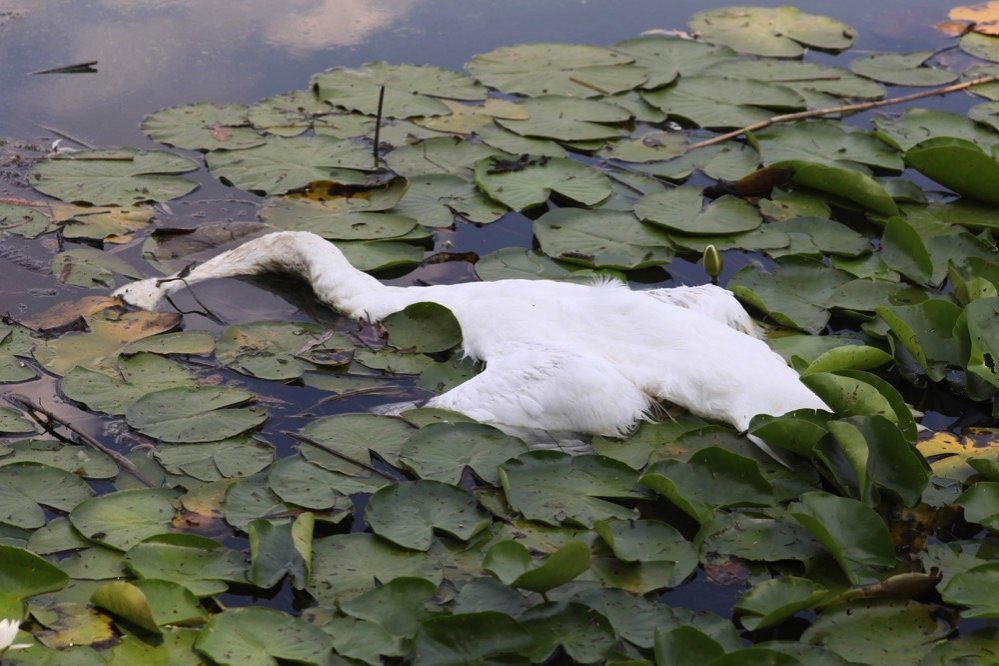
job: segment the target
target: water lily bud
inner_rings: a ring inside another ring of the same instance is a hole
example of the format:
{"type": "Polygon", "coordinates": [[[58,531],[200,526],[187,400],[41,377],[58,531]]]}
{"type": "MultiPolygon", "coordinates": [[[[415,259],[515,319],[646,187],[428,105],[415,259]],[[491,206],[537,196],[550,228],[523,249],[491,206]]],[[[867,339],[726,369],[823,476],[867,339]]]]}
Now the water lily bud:
{"type": "Polygon", "coordinates": [[[717,249],[713,244],[709,244],[705,249],[702,258],[704,269],[714,282],[723,270],[723,261],[717,249]]]}

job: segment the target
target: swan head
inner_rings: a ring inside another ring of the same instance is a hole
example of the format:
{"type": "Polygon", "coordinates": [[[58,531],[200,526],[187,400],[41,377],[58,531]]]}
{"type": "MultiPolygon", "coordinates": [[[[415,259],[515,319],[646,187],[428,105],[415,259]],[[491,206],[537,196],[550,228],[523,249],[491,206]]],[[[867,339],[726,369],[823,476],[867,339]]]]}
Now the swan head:
{"type": "Polygon", "coordinates": [[[150,310],[154,308],[167,292],[162,283],[162,278],[150,278],[131,283],[115,290],[111,295],[121,299],[131,305],[143,309],[150,310]]]}

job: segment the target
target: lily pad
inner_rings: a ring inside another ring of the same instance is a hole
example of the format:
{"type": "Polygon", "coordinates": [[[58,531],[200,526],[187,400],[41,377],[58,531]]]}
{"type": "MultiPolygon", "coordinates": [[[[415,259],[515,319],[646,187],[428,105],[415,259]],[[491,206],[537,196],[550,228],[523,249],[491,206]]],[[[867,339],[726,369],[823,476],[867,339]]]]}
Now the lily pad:
{"type": "Polygon", "coordinates": [[[412,218],[425,226],[434,227],[450,227],[459,219],[474,223],[482,224],[494,222],[506,212],[506,207],[485,197],[478,189],[461,177],[447,174],[427,174],[410,179],[410,186],[405,196],[393,210],[398,214],[412,218]]]}
{"type": "Polygon", "coordinates": [[[141,127],[144,133],[156,142],[191,150],[235,150],[257,146],[265,142],[265,138],[249,126],[247,107],[240,104],[220,104],[203,103],[166,108],[144,117],[141,127]]]}
{"type": "Polygon", "coordinates": [[[812,492],[801,495],[798,501],[789,506],[790,514],[828,549],[852,583],[856,585],[877,582],[882,578],[878,570],[893,566],[895,562],[895,553],[890,540],[887,526],[875,511],[858,501],[821,492],[812,492]]]}
{"type": "Polygon", "coordinates": [[[259,426],[267,417],[267,410],[258,407],[240,408],[236,406],[254,399],[254,394],[238,389],[219,387],[204,387],[199,389],[173,388],[150,393],[137,400],[127,407],[125,417],[130,426],[151,437],[172,442],[192,442],[215,441],[234,436],[259,426]]]}
{"type": "Polygon", "coordinates": [[[510,93],[515,93],[534,97],[542,95],[563,95],[573,97],[593,97],[610,95],[640,86],[648,79],[646,69],[633,65],[634,59],[627,55],[597,46],[538,43],[499,48],[487,53],[476,55],[466,66],[470,73],[488,86],[510,93]]]}
{"type": "Polygon", "coordinates": [[[76,506],[70,513],[69,518],[74,528],[87,538],[124,552],[146,538],[167,531],[176,512],[175,501],[180,493],[173,489],[163,488],[118,491],[85,500],[76,506]]]}
{"type": "Polygon", "coordinates": [[[490,426],[473,423],[436,423],[424,427],[415,432],[404,444],[399,455],[399,462],[421,478],[455,484],[459,482],[466,467],[471,468],[479,478],[493,485],[499,485],[497,466],[526,451],[526,446],[517,439],[490,426]]]}
{"type": "Polygon", "coordinates": [[[67,512],[91,496],[92,492],[86,482],[70,472],[43,464],[28,462],[0,466],[0,522],[30,529],[38,528],[47,523],[43,506],[67,512]]]}
{"type": "Polygon", "coordinates": [[[549,95],[527,99],[522,105],[529,117],[522,119],[498,119],[497,124],[522,136],[550,139],[563,142],[584,141],[600,141],[620,137],[624,132],[618,125],[630,119],[631,113],[619,106],[604,101],[586,100],[549,95]]]}
{"type": "Polygon", "coordinates": [[[999,161],[988,155],[977,144],[964,139],[941,137],[921,142],[908,150],[905,154],[906,163],[925,175],[959,193],[974,199],[993,204],[999,203],[999,195],[992,186],[999,177],[999,161]]]}
{"type": "Polygon", "coordinates": [[[369,498],[365,513],[365,520],[375,533],[404,548],[427,551],[433,543],[435,529],[462,541],[467,541],[491,524],[491,516],[478,506],[475,500],[468,492],[445,483],[426,480],[391,485],[381,489],[369,498]]]}
{"type": "Polygon", "coordinates": [[[59,382],[59,388],[66,397],[86,405],[91,409],[111,414],[124,414],[128,406],[147,393],[169,388],[182,387],[193,389],[196,385],[195,377],[180,364],[155,354],[139,353],[117,357],[113,371],[100,372],[77,366],[68,372],[59,382]]]}
{"type": "Polygon", "coordinates": [[[248,437],[237,437],[215,442],[191,444],[181,444],[158,448],[154,455],[165,470],[173,474],[185,474],[196,479],[208,482],[224,479],[250,476],[266,468],[274,460],[274,448],[267,444],[248,437]]]}
{"type": "Polygon", "coordinates": [[[177,175],[198,169],[198,165],[191,160],[168,152],[127,149],[108,149],[80,151],[58,155],[38,161],[28,172],[28,183],[42,193],[69,202],[81,202],[96,205],[130,205],[151,201],[163,201],[183,196],[198,187],[195,182],[177,175]]]}
{"type": "Polygon", "coordinates": [[[765,164],[775,164],[787,161],[799,160],[832,165],[862,164],[877,169],[900,172],[904,167],[901,155],[894,147],[865,132],[826,120],[809,121],[775,126],[751,133],[751,140],[763,158],[765,164]]]}
{"type": "Polygon", "coordinates": [[[486,90],[462,74],[430,66],[392,65],[382,62],[374,62],[357,69],[335,68],[314,76],[312,80],[313,89],[319,98],[339,107],[373,116],[377,114],[380,89],[384,86],[383,118],[406,118],[416,116],[437,116],[449,113],[449,108],[439,99],[482,100],[486,97],[486,90]]]}
{"type": "Polygon", "coordinates": [[[653,91],[642,92],[642,96],[648,102],[673,117],[679,118],[698,127],[717,129],[741,127],[767,119],[776,110],[785,111],[802,110],[806,103],[798,93],[787,87],[760,82],[701,75],[682,78],[672,85],[653,91]]]}
{"type": "Polygon", "coordinates": [[[227,185],[265,194],[279,194],[307,186],[310,182],[327,180],[358,185],[366,184],[366,176],[361,172],[374,170],[369,148],[357,142],[318,137],[272,137],[263,145],[239,151],[222,151],[209,153],[205,161],[209,171],[227,185]]]}
{"type": "Polygon", "coordinates": [[[194,647],[220,665],[265,666],[276,663],[278,659],[301,663],[318,665],[328,663],[332,647],[331,639],[321,629],[310,623],[277,610],[264,607],[245,607],[232,609],[212,616],[198,637],[194,647]]]}
{"type": "Polygon", "coordinates": [[[22,601],[30,597],[59,590],[65,586],[69,577],[57,566],[24,549],[8,545],[0,544],[0,607],[0,612],[7,618],[18,618],[23,617],[22,601]]]}
{"type": "Polygon", "coordinates": [[[927,61],[936,55],[936,51],[922,51],[920,52],[893,54],[874,54],[857,58],[849,63],[850,70],[857,74],[892,85],[909,86],[940,86],[954,81],[959,77],[958,73],[924,66],[927,61]]]}
{"type": "Polygon", "coordinates": [[[556,526],[564,522],[589,527],[596,520],[611,518],[627,519],[634,517],[634,511],[603,498],[641,499],[644,495],[636,489],[637,475],[630,467],[611,459],[598,456],[574,456],[555,452],[535,451],[499,466],[500,479],[510,507],[530,519],[556,526]]]}
{"type": "Polygon", "coordinates": [[[130,548],[125,556],[124,563],[130,572],[141,579],[152,579],[169,581],[182,585],[200,598],[223,593],[228,589],[228,582],[246,583],[247,561],[244,553],[225,547],[210,538],[188,534],[162,534],[153,536],[130,548]]]}
{"type": "Polygon", "coordinates": [[[575,208],[560,208],[546,213],[534,222],[534,233],[546,256],[586,266],[626,270],[642,268],[668,263],[673,257],[671,244],[665,234],[639,221],[631,214],[624,211],[590,210],[575,208]]]}
{"type": "Polygon", "coordinates": [[[448,174],[466,176],[471,172],[477,162],[490,157],[502,158],[506,153],[491,146],[454,137],[440,137],[423,140],[418,143],[400,146],[388,154],[386,162],[395,173],[411,178],[433,174],[448,174]]]}
{"type": "Polygon", "coordinates": [[[585,206],[593,206],[607,199],[612,191],[608,178],[596,170],[573,160],[558,158],[529,158],[523,156],[516,160],[505,160],[495,157],[482,160],[476,163],[474,170],[475,183],[489,196],[516,211],[522,210],[545,203],[553,193],[585,206]]]}
{"type": "Polygon", "coordinates": [[[704,40],[710,43],[728,46],[740,52],[764,56],[794,58],[802,55],[805,47],[834,51],[846,49],[852,45],[856,35],[854,28],[828,17],[805,13],[794,7],[763,8],[751,7],[731,7],[703,12],[693,15],[689,21],[690,28],[704,40]]]}
{"type": "Polygon", "coordinates": [[[726,194],[703,208],[703,198],[698,187],[680,187],[647,195],[635,202],[635,213],[640,219],[675,232],[700,235],[717,235],[747,232],[759,227],[762,221],[758,211],[745,200],[726,194]]]}

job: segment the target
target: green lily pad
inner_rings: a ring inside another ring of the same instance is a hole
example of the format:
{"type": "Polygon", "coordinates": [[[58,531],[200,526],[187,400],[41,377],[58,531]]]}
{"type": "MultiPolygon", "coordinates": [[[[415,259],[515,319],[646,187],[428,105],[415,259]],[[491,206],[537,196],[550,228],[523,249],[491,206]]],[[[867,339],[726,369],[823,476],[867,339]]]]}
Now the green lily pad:
{"type": "Polygon", "coordinates": [[[410,179],[410,186],[405,196],[394,209],[395,213],[413,218],[421,224],[431,227],[451,227],[458,218],[479,224],[494,222],[506,212],[506,207],[485,197],[474,185],[457,176],[446,174],[427,174],[410,179]]]}
{"type": "Polygon", "coordinates": [[[142,580],[134,583],[123,581],[115,581],[99,585],[91,597],[93,604],[149,632],[160,634],[163,626],[171,624],[183,624],[203,622],[207,615],[195,596],[183,586],[177,583],[161,580],[142,580]]]}
{"type": "Polygon", "coordinates": [[[821,492],[812,492],[801,495],[799,501],[788,506],[790,514],[827,548],[851,582],[856,585],[880,581],[881,575],[877,571],[895,565],[895,552],[890,539],[887,527],[880,516],[871,508],[858,501],[821,492]]]}
{"type": "Polygon", "coordinates": [[[576,663],[597,663],[606,657],[615,643],[615,633],[606,618],[590,607],[572,602],[551,602],[530,608],[518,618],[536,642],[531,654],[533,663],[542,663],[560,647],[576,663]]]}
{"type": "Polygon", "coordinates": [[[31,186],[44,194],[69,202],[79,202],[97,205],[131,205],[152,201],[163,201],[183,196],[198,187],[195,182],[177,175],[198,169],[197,163],[169,152],[128,149],[108,149],[80,151],[58,155],[38,161],[28,172],[28,181],[31,186]]]}
{"type": "Polygon", "coordinates": [[[381,476],[370,476],[366,473],[354,475],[331,471],[310,463],[300,456],[283,457],[268,469],[268,487],[279,497],[286,502],[310,509],[324,511],[339,509],[348,504],[345,496],[357,493],[371,493],[391,482],[381,476]]]}
{"type": "Polygon", "coordinates": [[[962,365],[957,342],[952,334],[961,311],[960,307],[948,301],[940,299],[931,299],[915,305],[905,305],[885,306],[875,309],[879,317],[885,321],[894,337],[913,357],[919,365],[935,382],[945,377],[947,367],[962,365]]]}
{"type": "Polygon", "coordinates": [[[999,203],[999,194],[992,185],[999,177],[999,162],[984,151],[976,144],[970,141],[958,138],[940,137],[920,142],[905,153],[906,163],[932,179],[965,196],[992,204],[999,203]]]}
{"type": "Polygon", "coordinates": [[[766,506],[774,502],[772,485],[762,476],[756,463],[749,459],[717,447],[709,447],[696,452],[687,462],[674,459],[662,460],[652,465],[641,478],[641,483],[656,491],[696,520],[703,523],[710,519],[716,509],[731,506],[766,506]]]}
{"type": "Polygon", "coordinates": [[[497,124],[521,136],[548,139],[564,142],[585,141],[600,141],[620,137],[624,132],[618,125],[631,119],[631,113],[619,106],[607,102],[549,95],[527,99],[521,106],[530,116],[524,119],[497,119],[497,124]]]}
{"type": "Polygon", "coordinates": [[[319,628],[300,618],[296,618],[275,609],[263,607],[233,608],[212,616],[197,639],[194,647],[220,665],[266,666],[277,663],[278,659],[319,666],[329,663],[332,646],[331,639],[319,628]]]}
{"type": "Polygon", "coordinates": [[[689,19],[689,27],[706,42],[728,46],[740,52],[764,56],[794,58],[802,55],[806,46],[823,50],[836,51],[850,48],[857,34],[850,26],[828,17],[805,13],[794,7],[763,8],[747,7],[731,7],[701,12],[689,19]]]}
{"type": "Polygon", "coordinates": [[[767,313],[779,323],[815,334],[824,327],[830,316],[825,304],[837,288],[851,279],[848,273],[828,268],[817,262],[790,257],[786,257],[777,261],[772,273],[767,273],[752,266],[741,269],[730,281],[728,287],[736,296],[767,313]]]}
{"type": "Polygon", "coordinates": [[[724,195],[705,207],[700,189],[695,187],[680,187],[646,195],[635,203],[635,214],[642,220],[679,233],[702,235],[718,235],[747,232],[756,229],[762,222],[759,212],[745,200],[729,195],[724,195]]]}
{"type": "Polygon", "coordinates": [[[467,492],[454,486],[436,481],[423,480],[387,486],[372,495],[365,510],[365,520],[376,534],[404,548],[427,551],[433,543],[435,529],[462,541],[467,541],[491,524],[491,516],[478,506],[474,498],[467,492]]]}
{"type": "Polygon", "coordinates": [[[470,73],[488,86],[507,92],[534,97],[542,95],[563,95],[573,97],[591,97],[610,95],[637,87],[646,82],[648,75],[645,69],[634,65],[634,59],[627,55],[600,47],[583,45],[535,43],[499,48],[487,53],[474,56],[466,66],[470,73]]]}
{"type": "Polygon", "coordinates": [[[538,592],[546,592],[572,580],[587,570],[590,564],[590,551],[588,546],[580,541],[569,541],[547,556],[542,562],[535,564],[530,553],[524,545],[515,541],[502,541],[493,545],[486,554],[481,567],[495,575],[503,582],[517,588],[538,592]]]}
{"type": "Polygon", "coordinates": [[[254,394],[238,389],[219,387],[203,387],[198,389],[178,388],[167,389],[147,394],[126,407],[125,417],[130,426],[151,437],[172,442],[198,442],[222,440],[242,433],[257,427],[267,419],[267,410],[255,407],[243,408],[235,407],[254,399],[254,394]]]}
{"type": "Polygon", "coordinates": [[[455,484],[459,482],[466,467],[471,468],[479,478],[493,485],[499,485],[498,465],[525,452],[527,448],[521,441],[488,425],[473,423],[436,423],[424,427],[415,432],[404,444],[399,455],[399,462],[420,478],[455,484]]]}
{"type": "Polygon", "coordinates": [[[898,208],[894,201],[882,185],[866,174],[857,170],[812,162],[790,160],[778,163],[773,166],[786,166],[795,169],[791,179],[794,183],[839,197],[882,215],[898,215],[898,208]]]}
{"type": "Polygon", "coordinates": [[[959,77],[958,73],[924,66],[927,61],[937,54],[934,50],[917,52],[896,54],[876,54],[859,57],[850,62],[849,69],[855,73],[887,84],[905,86],[940,86],[954,81],[959,77]]]}
{"type": "Polygon", "coordinates": [[[307,352],[321,345],[324,327],[315,324],[275,321],[271,322],[257,322],[227,327],[220,335],[216,347],[216,358],[223,366],[253,377],[274,380],[287,380],[297,378],[313,366],[305,360],[307,352]]]}
{"type": "Polygon", "coordinates": [[[907,108],[899,118],[879,117],[872,120],[876,130],[876,135],[898,146],[900,150],[906,151],[928,139],[940,137],[963,138],[989,150],[999,142],[999,134],[986,125],[975,122],[961,115],[951,112],[921,108],[907,108]]]}
{"type": "Polygon", "coordinates": [[[614,45],[615,50],[621,51],[635,59],[635,63],[649,71],[649,79],[642,87],[652,89],[671,83],[680,74],[687,76],[706,71],[723,63],[737,58],[737,54],[727,47],[711,45],[701,41],[677,37],[647,36],[622,41],[614,45]]]}
{"type": "Polygon", "coordinates": [[[152,579],[169,581],[182,585],[200,598],[223,593],[228,589],[228,583],[246,583],[247,561],[243,553],[223,546],[212,539],[191,534],[161,534],[153,536],[130,548],[124,557],[124,564],[132,574],[141,579],[152,579]]]}
{"type": "Polygon", "coordinates": [[[115,286],[114,273],[120,273],[134,279],[140,276],[126,261],[93,248],[78,248],[59,253],[53,258],[52,271],[60,282],[90,288],[108,289],[115,286]]]}
{"type": "Polygon", "coordinates": [[[28,238],[35,238],[54,229],[49,217],[43,212],[31,207],[5,203],[0,203],[0,229],[28,238]]]}
{"type": "Polygon", "coordinates": [[[303,187],[314,181],[331,181],[362,185],[366,183],[364,171],[374,171],[370,149],[362,144],[348,140],[339,141],[326,137],[271,137],[265,144],[244,150],[211,152],[206,158],[206,164],[210,172],[225,184],[246,190],[266,194],[279,194],[303,187]]]}
{"type": "Polygon", "coordinates": [[[62,589],[68,581],[68,575],[58,567],[27,550],[9,545],[0,544],[0,613],[7,618],[20,619],[23,615],[22,602],[27,598],[62,589]]]}
{"type": "Polygon", "coordinates": [[[461,329],[456,317],[445,307],[433,302],[419,302],[407,306],[402,310],[386,317],[382,322],[387,332],[390,344],[397,348],[426,353],[446,351],[461,343],[461,329]]]}
{"type": "Polygon", "coordinates": [[[771,626],[793,615],[799,611],[810,608],[827,596],[828,592],[823,586],[808,579],[790,576],[765,581],[752,587],[748,592],[741,597],[733,609],[741,615],[740,620],[746,629],[753,631],[771,626]]]}
{"type": "Polygon", "coordinates": [[[77,476],[67,471],[39,463],[23,462],[0,467],[0,522],[30,529],[39,528],[47,522],[43,505],[66,513],[91,496],[92,492],[87,484],[77,476]]]}
{"type": "Polygon", "coordinates": [[[546,256],[585,266],[625,270],[644,268],[668,263],[673,257],[671,245],[665,234],[637,220],[631,213],[624,211],[590,210],[575,208],[559,208],[546,213],[534,222],[534,234],[546,256]]]}
{"type": "Polygon", "coordinates": [[[802,636],[802,642],[829,648],[850,662],[906,665],[918,663],[951,630],[948,624],[939,620],[934,607],[910,601],[875,601],[849,603],[825,609],[814,623],[802,636]]]}
{"type": "Polygon", "coordinates": [[[489,196],[516,211],[522,210],[545,203],[553,193],[585,206],[593,206],[607,199],[612,192],[609,180],[597,170],[575,161],[561,158],[525,158],[506,160],[494,157],[477,162],[474,169],[475,183],[489,196]]]}
{"type": "Polygon", "coordinates": [[[376,587],[376,581],[384,585],[397,578],[413,577],[428,580],[436,586],[442,581],[443,573],[434,555],[434,549],[427,553],[399,548],[375,535],[364,533],[331,536],[313,541],[313,558],[309,592],[318,599],[328,601],[352,599],[376,587]]]}
{"type": "Polygon", "coordinates": [[[250,543],[251,567],[247,575],[248,579],[258,587],[271,588],[280,582],[286,574],[291,577],[293,586],[297,589],[303,589],[307,586],[309,572],[311,568],[311,543],[315,521],[314,514],[307,512],[299,515],[293,522],[276,523],[266,520],[255,520],[246,527],[250,543]]]}
{"type": "Polygon", "coordinates": [[[572,456],[555,452],[534,451],[499,466],[500,479],[510,507],[530,519],[556,526],[564,522],[589,527],[596,520],[611,518],[627,519],[634,517],[634,511],[603,498],[639,499],[644,496],[637,489],[637,473],[622,463],[599,456],[572,456]]]}
{"type": "Polygon", "coordinates": [[[462,74],[431,66],[391,65],[381,62],[374,62],[357,69],[335,68],[312,77],[312,86],[317,96],[335,106],[373,116],[377,114],[380,89],[384,86],[385,91],[382,115],[387,118],[407,118],[415,116],[435,116],[449,113],[449,108],[439,99],[482,100],[486,97],[486,90],[462,74]]]}
{"type": "Polygon", "coordinates": [[[534,639],[521,624],[506,614],[492,611],[455,615],[440,615],[426,621],[422,626],[414,641],[414,652],[419,656],[413,663],[423,666],[438,664],[502,663],[509,660],[503,656],[529,649],[533,645],[534,639]]]}
{"type": "Polygon", "coordinates": [[[802,527],[788,517],[784,520],[758,517],[742,513],[719,513],[701,528],[696,541],[703,561],[710,562],[715,558],[723,562],[732,556],[751,561],[776,562],[792,559],[808,564],[819,560],[825,552],[821,544],[802,527]]]}
{"type": "Polygon", "coordinates": [[[788,161],[803,161],[831,165],[863,164],[878,169],[900,172],[904,167],[901,155],[894,147],[865,132],[826,120],[815,120],[790,124],[779,125],[753,132],[751,136],[753,143],[763,158],[765,164],[775,164],[788,161]]]}
{"type": "Polygon", "coordinates": [[[77,366],[59,380],[59,388],[66,397],[81,403],[92,409],[106,413],[120,415],[125,413],[128,406],[146,394],[165,389],[182,387],[192,389],[197,385],[193,375],[180,364],[155,354],[138,353],[133,355],[123,355],[116,358],[114,371],[100,372],[77,366]]]}
{"type": "Polygon", "coordinates": [[[999,356],[996,342],[997,338],[996,334],[997,324],[996,314],[999,307],[999,297],[978,299],[969,304],[962,314],[968,333],[968,358],[965,364],[968,370],[992,385],[999,388],[999,369],[997,369],[996,360],[999,356]]]}
{"type": "MultiPolygon", "coordinates": [[[[324,449],[334,450],[347,458],[369,464],[372,450],[391,465],[398,465],[400,452],[404,444],[416,430],[404,421],[400,419],[370,414],[341,414],[313,420],[301,430],[302,434],[323,445],[324,449]]],[[[302,454],[307,460],[330,470],[355,474],[359,473],[359,467],[312,445],[301,444],[302,454]]]]}
{"type": "Polygon", "coordinates": [[[642,96],[648,103],[674,117],[682,119],[695,126],[716,129],[742,127],[764,120],[773,115],[773,111],[790,111],[804,109],[805,101],[799,94],[789,88],[780,85],[703,75],[682,78],[672,85],[653,91],[642,92],[642,96]]]}
{"type": "Polygon", "coordinates": [[[141,127],[144,133],[156,142],[191,150],[237,150],[262,145],[265,141],[264,137],[248,126],[247,106],[239,104],[221,104],[201,103],[167,108],[146,116],[143,120],[141,127]]]}
{"type": "Polygon", "coordinates": [[[266,468],[274,460],[274,448],[267,444],[248,437],[234,437],[222,441],[192,444],[179,444],[158,448],[153,455],[168,473],[183,474],[207,482],[250,476],[266,468]]]}
{"type": "MultiPolygon", "coordinates": [[[[254,128],[273,135],[289,137],[301,134],[311,127],[315,117],[331,114],[332,108],[317,97],[313,91],[299,90],[262,99],[248,108],[245,117],[254,128]]],[[[336,138],[345,138],[368,132],[366,131],[355,134],[345,134],[336,138]]],[[[363,122],[370,123],[371,118],[363,117],[363,122]]]]}
{"type": "Polygon", "coordinates": [[[594,529],[611,550],[616,558],[622,562],[641,563],[668,563],[672,566],[667,585],[674,588],[693,573],[697,566],[698,560],[696,549],[671,525],[656,520],[644,519],[636,521],[597,521],[594,525],[594,529]]]}
{"type": "Polygon", "coordinates": [[[87,538],[119,550],[125,551],[146,538],[167,531],[176,512],[174,503],[180,492],[168,487],[119,491],[88,499],[77,505],[70,513],[69,518],[74,528],[87,538]]]}
{"type": "Polygon", "coordinates": [[[92,479],[111,479],[120,471],[117,464],[111,457],[87,447],[71,445],[57,440],[37,439],[30,439],[8,443],[0,458],[0,465],[6,465],[18,462],[34,462],[61,469],[80,477],[92,479]]]}
{"type": "Polygon", "coordinates": [[[768,250],[767,254],[775,258],[791,254],[819,257],[824,254],[835,256],[847,256],[852,257],[871,252],[871,243],[869,239],[845,225],[830,219],[813,217],[798,217],[771,222],[767,227],[769,232],[786,234],[790,242],[787,247],[768,250]]]}
{"type": "Polygon", "coordinates": [[[481,143],[477,143],[455,137],[440,137],[423,140],[418,143],[400,146],[388,154],[386,162],[393,171],[408,178],[414,178],[431,174],[446,174],[466,176],[471,172],[477,162],[490,157],[503,158],[506,153],[481,143]]]}
{"type": "Polygon", "coordinates": [[[843,103],[836,97],[855,99],[879,99],[885,96],[885,89],[873,81],[856,75],[845,69],[797,60],[762,58],[758,59],[732,58],[719,63],[711,69],[711,75],[740,79],[748,79],[778,83],[794,90],[806,99],[809,108],[836,106],[843,103]]]}

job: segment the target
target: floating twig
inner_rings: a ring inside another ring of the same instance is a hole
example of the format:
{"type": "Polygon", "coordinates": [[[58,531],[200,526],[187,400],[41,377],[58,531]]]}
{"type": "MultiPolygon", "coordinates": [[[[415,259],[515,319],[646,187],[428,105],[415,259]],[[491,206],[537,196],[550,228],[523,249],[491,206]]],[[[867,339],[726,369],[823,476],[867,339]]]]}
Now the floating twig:
{"type": "Polygon", "coordinates": [[[31,75],[50,74],[66,74],[89,73],[95,73],[99,72],[96,68],[98,61],[89,61],[76,64],[32,72],[31,75]]]}
{"type": "Polygon", "coordinates": [[[902,96],[867,102],[804,111],[778,115],[688,146],[684,152],[710,146],[780,123],[829,115],[854,113],[884,106],[894,105],[932,96],[943,95],[964,90],[971,87],[990,83],[999,82],[999,75],[990,75],[961,83],[949,85],[902,96]]]}
{"type": "Polygon", "coordinates": [[[292,432],[286,431],[284,434],[299,442],[305,443],[318,448],[338,458],[343,461],[357,466],[365,470],[378,475],[391,481],[397,481],[398,479],[382,471],[371,465],[355,459],[335,449],[307,436],[292,432]]]}

